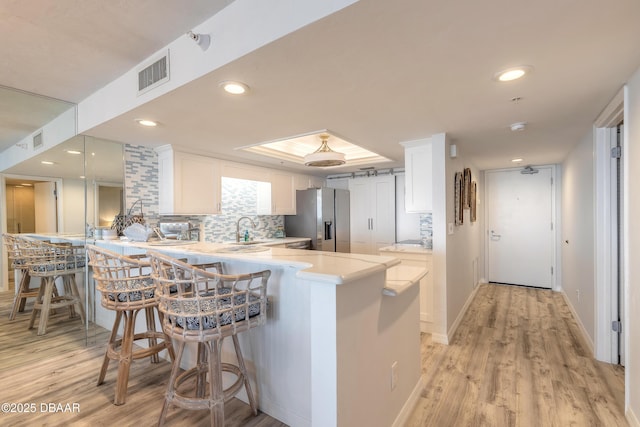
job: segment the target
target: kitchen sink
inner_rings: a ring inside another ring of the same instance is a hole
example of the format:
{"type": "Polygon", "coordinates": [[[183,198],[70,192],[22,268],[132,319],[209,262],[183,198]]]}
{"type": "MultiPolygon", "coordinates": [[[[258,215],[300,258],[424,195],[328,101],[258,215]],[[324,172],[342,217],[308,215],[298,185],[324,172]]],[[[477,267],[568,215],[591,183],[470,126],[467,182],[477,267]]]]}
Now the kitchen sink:
{"type": "Polygon", "coordinates": [[[267,243],[271,242],[268,240],[252,240],[250,241],[242,241],[236,242],[234,241],[226,242],[226,244],[235,245],[245,246],[249,246],[267,243]]]}
{"type": "Polygon", "coordinates": [[[185,240],[161,240],[159,241],[152,241],[147,243],[151,246],[175,246],[188,245],[197,243],[197,241],[185,240]]]}
{"type": "MultiPolygon", "coordinates": [[[[251,253],[267,251],[271,248],[264,246],[249,245],[245,244],[237,246],[234,243],[234,246],[229,246],[217,249],[213,252],[224,253],[251,253]]],[[[240,243],[245,243],[244,241],[240,243]]]]}

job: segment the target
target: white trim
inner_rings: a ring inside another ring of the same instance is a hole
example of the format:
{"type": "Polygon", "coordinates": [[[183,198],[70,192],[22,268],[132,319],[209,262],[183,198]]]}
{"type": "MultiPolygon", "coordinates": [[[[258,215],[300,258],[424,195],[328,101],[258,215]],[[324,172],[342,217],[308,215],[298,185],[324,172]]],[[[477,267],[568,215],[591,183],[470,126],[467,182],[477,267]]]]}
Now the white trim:
{"type": "Polygon", "coordinates": [[[564,291],[560,291],[561,294],[565,302],[569,308],[579,328],[586,343],[587,343],[589,352],[593,355],[594,348],[594,344],[585,327],[580,317],[575,309],[572,304],[570,300],[564,291]]]}
{"type": "Polygon", "coordinates": [[[615,127],[623,120],[624,110],[624,86],[616,94],[606,107],[601,112],[594,122],[594,126],[598,128],[611,127],[615,127]]]}
{"type": "Polygon", "coordinates": [[[613,317],[612,308],[612,275],[615,274],[611,256],[611,247],[614,237],[611,232],[612,217],[611,204],[611,171],[610,150],[613,142],[611,128],[594,128],[594,205],[595,221],[594,225],[595,241],[594,255],[595,265],[595,303],[594,357],[598,360],[609,363],[614,363],[613,347],[616,339],[610,326],[613,317]]]}
{"type": "Polygon", "coordinates": [[[629,423],[630,427],[640,427],[640,423],[639,419],[636,415],[631,408],[628,408],[626,412],[626,418],[629,423]]]}
{"type": "Polygon", "coordinates": [[[431,333],[432,338],[432,342],[433,342],[445,345],[449,345],[449,340],[447,335],[445,334],[435,333],[431,333]]]}
{"type": "Polygon", "coordinates": [[[391,427],[401,427],[406,425],[412,413],[419,401],[420,396],[426,384],[426,379],[425,375],[421,375],[412,391],[407,400],[401,409],[398,415],[394,421],[391,427]]]}
{"type": "MultiPolygon", "coordinates": [[[[471,303],[475,297],[480,287],[476,286],[471,293],[465,303],[462,309],[459,313],[457,317],[447,332],[446,341],[447,346],[452,341],[458,328],[464,317],[471,303]]],[[[433,341],[433,335],[432,338],[433,341]]]]}

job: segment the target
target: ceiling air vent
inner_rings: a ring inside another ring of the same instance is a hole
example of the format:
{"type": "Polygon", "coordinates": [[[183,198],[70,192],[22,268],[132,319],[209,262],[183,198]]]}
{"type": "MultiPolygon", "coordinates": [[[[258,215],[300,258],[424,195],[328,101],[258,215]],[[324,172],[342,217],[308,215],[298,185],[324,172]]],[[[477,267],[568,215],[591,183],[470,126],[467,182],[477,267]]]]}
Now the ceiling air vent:
{"type": "Polygon", "coordinates": [[[138,71],[138,95],[143,94],[164,83],[169,80],[169,51],[167,50],[165,54],[159,58],[155,58],[154,62],[138,71]]]}
{"type": "Polygon", "coordinates": [[[43,145],[43,141],[42,132],[39,132],[33,136],[33,143],[32,145],[34,150],[41,148],[43,145]]]}

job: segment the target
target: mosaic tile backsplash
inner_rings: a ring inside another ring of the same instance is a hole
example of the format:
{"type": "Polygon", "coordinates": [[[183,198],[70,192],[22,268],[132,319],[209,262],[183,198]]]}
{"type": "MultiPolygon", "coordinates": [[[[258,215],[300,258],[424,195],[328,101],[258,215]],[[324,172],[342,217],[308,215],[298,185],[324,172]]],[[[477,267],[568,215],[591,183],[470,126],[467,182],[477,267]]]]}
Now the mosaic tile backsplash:
{"type": "MultiPolygon", "coordinates": [[[[158,164],[156,152],[151,148],[125,144],[125,182],[126,204],[127,210],[138,200],[142,201],[144,214],[147,224],[154,226],[161,220],[165,221],[178,220],[187,220],[196,228],[201,228],[204,232],[203,240],[216,243],[232,241],[236,240],[236,226],[238,219],[247,215],[255,225],[254,229],[251,222],[245,219],[241,223],[241,233],[248,229],[251,239],[261,239],[272,238],[278,228],[284,226],[284,216],[278,215],[257,215],[257,185],[246,181],[242,184],[224,183],[222,194],[222,214],[218,215],[194,216],[159,216],[158,164]]],[[[132,213],[137,213],[138,204],[132,213]]]]}
{"type": "Polygon", "coordinates": [[[427,248],[432,248],[433,244],[432,242],[433,234],[432,213],[426,213],[420,215],[420,237],[424,243],[427,248]]]}

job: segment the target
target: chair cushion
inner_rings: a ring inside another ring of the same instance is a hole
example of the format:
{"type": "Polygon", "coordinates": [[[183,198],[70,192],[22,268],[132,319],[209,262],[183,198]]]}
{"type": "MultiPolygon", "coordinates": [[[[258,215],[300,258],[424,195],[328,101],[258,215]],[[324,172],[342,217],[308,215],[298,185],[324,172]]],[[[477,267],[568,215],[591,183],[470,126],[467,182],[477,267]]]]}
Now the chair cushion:
{"type": "MultiPolygon", "coordinates": [[[[250,318],[260,314],[260,300],[253,295],[249,295],[249,304],[247,310],[242,306],[246,303],[246,294],[238,294],[233,297],[234,301],[232,305],[232,296],[200,300],[201,312],[201,316],[177,316],[173,315],[169,316],[169,321],[184,329],[193,330],[199,330],[201,320],[202,322],[202,329],[212,329],[230,324],[234,320],[237,322],[245,320],[246,316],[246,310],[250,318]],[[214,313],[218,312],[217,319],[214,313]],[[232,309],[235,305],[238,308],[232,309]]],[[[172,312],[181,311],[187,314],[198,314],[198,307],[195,299],[191,301],[172,301],[169,303],[172,312]]],[[[219,294],[231,294],[231,288],[219,288],[219,294]]]]}
{"type": "Polygon", "coordinates": [[[102,293],[106,293],[107,298],[112,301],[127,302],[141,301],[143,293],[145,299],[153,299],[155,295],[155,289],[153,281],[150,277],[145,276],[138,279],[117,281],[113,282],[111,287],[114,289],[101,289],[102,293]],[[123,292],[109,292],[107,291],[117,291],[119,290],[123,292]],[[143,289],[142,291],[138,289],[143,289]]]}

